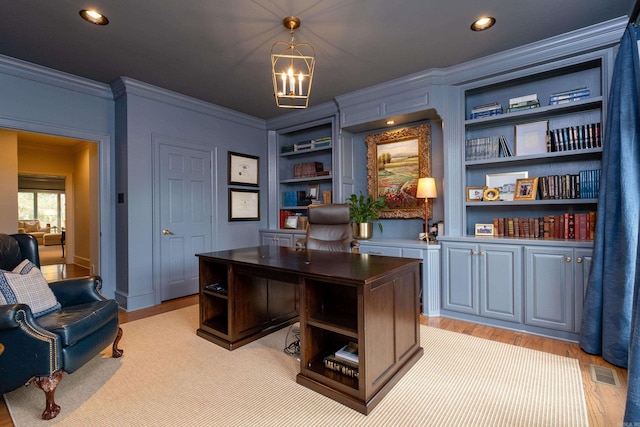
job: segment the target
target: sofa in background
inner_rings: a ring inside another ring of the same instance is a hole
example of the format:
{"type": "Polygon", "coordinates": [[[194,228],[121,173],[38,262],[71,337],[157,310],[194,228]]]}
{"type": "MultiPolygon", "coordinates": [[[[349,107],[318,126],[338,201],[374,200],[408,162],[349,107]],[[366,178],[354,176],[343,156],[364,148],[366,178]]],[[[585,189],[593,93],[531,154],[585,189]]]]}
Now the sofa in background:
{"type": "Polygon", "coordinates": [[[42,226],[39,219],[34,219],[32,220],[18,220],[18,233],[27,234],[33,235],[36,239],[39,245],[44,245],[44,235],[50,232],[51,226],[42,226]]]}

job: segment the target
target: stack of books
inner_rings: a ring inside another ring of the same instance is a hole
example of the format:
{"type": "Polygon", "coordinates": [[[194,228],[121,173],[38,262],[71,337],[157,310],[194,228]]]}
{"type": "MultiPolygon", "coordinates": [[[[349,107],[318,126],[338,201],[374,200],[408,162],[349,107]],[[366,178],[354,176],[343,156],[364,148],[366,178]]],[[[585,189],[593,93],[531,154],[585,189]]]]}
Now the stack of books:
{"type": "Polygon", "coordinates": [[[540,103],[536,94],[527,95],[509,99],[509,106],[508,111],[509,113],[523,110],[527,110],[532,108],[536,108],[540,106],[540,103]]]}
{"type": "Polygon", "coordinates": [[[501,104],[497,102],[493,102],[493,103],[481,105],[475,107],[471,110],[470,119],[475,119],[479,118],[492,116],[500,114],[503,112],[501,104]]]}
{"type": "Polygon", "coordinates": [[[322,138],[314,139],[311,140],[312,148],[315,148],[330,147],[332,141],[331,137],[326,137],[322,138]]]}
{"type": "Polygon", "coordinates": [[[574,89],[553,93],[550,97],[549,105],[557,105],[576,101],[588,98],[590,97],[590,89],[586,87],[574,89]]]}
{"type": "Polygon", "coordinates": [[[504,136],[488,136],[490,137],[474,138],[466,140],[465,145],[465,160],[468,161],[473,160],[488,159],[502,157],[511,157],[513,154],[504,136]]]}
{"type": "Polygon", "coordinates": [[[292,144],[288,145],[285,145],[281,146],[281,153],[286,153],[293,152],[294,150],[294,145],[292,144]]]}
{"type": "Polygon", "coordinates": [[[550,151],[564,151],[584,149],[597,148],[602,147],[600,127],[600,123],[592,123],[588,124],[554,129],[549,130],[548,137],[550,151]]]}
{"type": "Polygon", "coordinates": [[[351,342],[335,352],[335,354],[326,356],[323,360],[324,366],[329,369],[336,371],[353,378],[358,378],[359,367],[358,365],[359,361],[358,354],[358,344],[351,342]]]}

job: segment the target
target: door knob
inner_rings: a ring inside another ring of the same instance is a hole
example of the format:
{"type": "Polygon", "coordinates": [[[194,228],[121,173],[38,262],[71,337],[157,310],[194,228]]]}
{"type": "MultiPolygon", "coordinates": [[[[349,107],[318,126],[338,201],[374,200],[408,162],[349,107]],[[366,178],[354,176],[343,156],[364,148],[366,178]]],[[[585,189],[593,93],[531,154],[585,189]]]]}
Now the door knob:
{"type": "Polygon", "coordinates": [[[171,231],[166,229],[163,229],[162,232],[163,235],[173,235],[175,234],[171,231]]]}

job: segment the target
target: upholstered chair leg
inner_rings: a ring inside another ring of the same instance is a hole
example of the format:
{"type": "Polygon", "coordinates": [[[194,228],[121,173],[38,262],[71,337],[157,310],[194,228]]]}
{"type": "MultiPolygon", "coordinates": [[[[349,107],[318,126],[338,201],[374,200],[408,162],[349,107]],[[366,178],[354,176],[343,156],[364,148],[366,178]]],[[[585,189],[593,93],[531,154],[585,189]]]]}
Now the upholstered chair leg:
{"type": "Polygon", "coordinates": [[[122,328],[118,327],[117,337],[116,338],[113,344],[112,351],[112,357],[114,358],[118,358],[122,356],[123,354],[123,350],[117,348],[120,340],[122,338],[123,332],[122,328]]]}
{"type": "Polygon", "coordinates": [[[50,377],[36,377],[34,381],[37,387],[41,389],[45,392],[46,400],[46,406],[44,411],[42,414],[42,419],[47,420],[55,418],[60,413],[60,406],[55,403],[54,398],[55,391],[57,386],[61,380],[63,375],[63,370],[55,371],[50,377]]]}

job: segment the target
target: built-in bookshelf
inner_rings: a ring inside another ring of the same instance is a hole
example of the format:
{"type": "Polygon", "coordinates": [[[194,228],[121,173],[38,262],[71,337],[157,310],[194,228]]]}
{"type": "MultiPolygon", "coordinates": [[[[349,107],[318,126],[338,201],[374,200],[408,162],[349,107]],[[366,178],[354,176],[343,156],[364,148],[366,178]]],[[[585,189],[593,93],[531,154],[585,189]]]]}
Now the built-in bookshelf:
{"type": "MultiPolygon", "coordinates": [[[[305,126],[284,130],[278,133],[278,173],[279,195],[277,202],[279,207],[280,219],[279,229],[285,228],[286,218],[291,215],[306,216],[307,206],[313,203],[331,203],[334,185],[334,160],[333,119],[326,119],[305,126]]],[[[304,220],[299,222],[304,225],[304,220]]]]}
{"type": "MultiPolygon", "coordinates": [[[[566,214],[581,216],[596,211],[599,173],[601,164],[604,115],[603,78],[601,59],[588,59],[527,76],[493,81],[489,84],[467,87],[464,92],[465,116],[465,181],[467,187],[497,187],[498,198],[476,198],[465,202],[466,235],[475,235],[475,224],[493,224],[497,218],[519,218],[529,224],[529,219],[549,217],[564,218],[566,214]],[[517,192],[526,183],[535,185],[532,196],[527,187],[528,198],[519,198],[517,192]],[[519,184],[518,179],[528,179],[519,184]]],[[[527,238],[539,238],[532,235],[527,234],[527,238]]]]}

